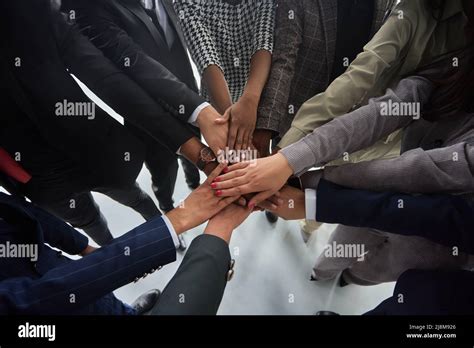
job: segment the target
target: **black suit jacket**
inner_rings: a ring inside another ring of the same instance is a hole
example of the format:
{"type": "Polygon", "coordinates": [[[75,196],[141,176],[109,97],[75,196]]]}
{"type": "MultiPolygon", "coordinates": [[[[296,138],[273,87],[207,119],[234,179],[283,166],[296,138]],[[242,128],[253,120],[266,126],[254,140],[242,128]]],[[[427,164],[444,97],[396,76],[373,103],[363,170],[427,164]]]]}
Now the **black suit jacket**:
{"type": "Polygon", "coordinates": [[[88,173],[93,187],[123,185],[134,181],[142,167],[144,152],[142,144],[123,127],[97,107],[95,120],[89,120],[84,117],[59,117],[55,115],[55,104],[64,100],[71,102],[88,102],[89,100],[69,74],[73,73],[104,101],[129,122],[140,128],[169,149],[174,152],[194,134],[177,119],[169,116],[155,101],[132,80],[112,63],[93,45],[72,26],[68,24],[62,14],[51,10],[49,0],[28,1],[19,0],[0,3],[0,25],[2,32],[0,39],[0,90],[7,90],[11,98],[0,97],[2,105],[2,117],[14,117],[13,113],[20,107],[51,147],[65,154],[72,159],[88,173]],[[12,107],[12,99],[16,105],[12,107]]]}
{"type": "MultiPolygon", "coordinates": [[[[71,260],[49,247],[45,243],[73,255],[82,252],[88,244],[87,238],[65,223],[35,206],[17,198],[0,193],[0,215],[11,227],[0,230],[0,242],[6,242],[38,245],[38,259],[0,257],[0,315],[55,315],[84,313],[84,309],[102,297],[161,266],[176,261],[176,252],[172,237],[164,221],[159,217],[139,226],[106,246],[78,260],[71,260]],[[69,295],[75,293],[76,301],[71,304],[69,295]],[[123,251],[127,248],[131,251],[128,255],[123,251]]],[[[227,275],[230,265],[230,255],[228,245],[220,238],[208,235],[201,235],[194,240],[176,274],[163,292],[158,306],[152,314],[174,314],[207,315],[216,314],[227,282],[227,275]],[[179,303],[179,294],[184,294],[186,299],[185,303],[179,303]]],[[[98,315],[103,314],[95,307],[87,314],[98,315]]]]}
{"type": "MultiPolygon", "coordinates": [[[[169,57],[163,48],[167,45],[160,31],[150,18],[147,12],[142,6],[139,0],[66,0],[62,2],[64,11],[74,16],[83,33],[110,59],[133,79],[143,88],[161,105],[168,111],[186,123],[196,108],[206,100],[199,96],[189,60],[184,49],[179,54],[169,57]],[[176,64],[176,60],[183,60],[178,69],[172,69],[176,64]],[[174,70],[174,74],[169,70],[174,70]]],[[[179,30],[176,44],[182,45],[179,30]]],[[[168,10],[171,20],[174,21],[174,15],[168,10]]]]}

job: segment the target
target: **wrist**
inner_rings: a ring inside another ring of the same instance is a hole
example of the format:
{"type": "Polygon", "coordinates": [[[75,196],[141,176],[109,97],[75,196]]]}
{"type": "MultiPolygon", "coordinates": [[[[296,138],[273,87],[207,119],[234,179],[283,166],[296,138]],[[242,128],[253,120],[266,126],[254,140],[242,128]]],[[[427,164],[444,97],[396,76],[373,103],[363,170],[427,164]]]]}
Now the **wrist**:
{"type": "Polygon", "coordinates": [[[223,226],[214,226],[210,221],[204,232],[204,234],[212,235],[222,239],[223,240],[229,245],[230,241],[232,234],[233,230],[225,227],[223,226]]]}
{"type": "Polygon", "coordinates": [[[194,164],[197,164],[200,154],[201,150],[206,147],[205,145],[201,143],[197,137],[192,137],[192,138],[182,145],[180,149],[180,153],[190,161],[194,164]]]}
{"type": "Polygon", "coordinates": [[[294,174],[293,169],[287,159],[282,153],[279,152],[274,155],[274,157],[278,159],[280,170],[281,168],[282,173],[284,173],[285,177],[289,178],[294,174]]]}
{"type": "Polygon", "coordinates": [[[196,121],[199,127],[202,127],[208,120],[212,114],[211,112],[212,106],[210,105],[201,110],[197,116],[196,121]]]}
{"type": "Polygon", "coordinates": [[[189,217],[188,219],[189,214],[185,211],[184,204],[180,207],[176,208],[167,213],[166,216],[169,220],[173,227],[177,235],[181,234],[192,228],[191,223],[188,221],[189,217]]]}
{"type": "Polygon", "coordinates": [[[247,102],[251,103],[253,105],[258,106],[258,104],[260,100],[260,94],[249,92],[246,93],[244,92],[240,99],[247,102]]]}

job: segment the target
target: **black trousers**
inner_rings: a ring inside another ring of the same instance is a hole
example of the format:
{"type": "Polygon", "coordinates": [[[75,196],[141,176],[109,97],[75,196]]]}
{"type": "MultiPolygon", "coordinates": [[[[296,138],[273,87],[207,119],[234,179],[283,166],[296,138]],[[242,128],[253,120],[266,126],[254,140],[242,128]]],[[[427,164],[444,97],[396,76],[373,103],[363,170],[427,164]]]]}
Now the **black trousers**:
{"type": "MultiPolygon", "coordinates": [[[[69,197],[59,200],[43,203],[42,207],[46,210],[69,223],[74,227],[81,229],[100,246],[110,243],[113,239],[106,220],[90,192],[82,192],[69,195],[69,197]]],[[[128,187],[120,188],[102,188],[94,189],[94,191],[99,192],[124,205],[131,208],[140,214],[147,221],[156,216],[161,214],[152,199],[136,183],[128,187]]]]}
{"type": "MultiPolygon", "coordinates": [[[[198,186],[200,182],[200,174],[195,165],[185,158],[174,153],[169,150],[141,130],[127,123],[127,128],[145,144],[147,151],[145,162],[146,166],[150,173],[152,178],[152,187],[159,204],[160,209],[164,212],[172,210],[174,206],[173,196],[179,167],[178,158],[179,158],[184,171],[187,185],[193,188],[198,186]]],[[[193,132],[200,139],[200,134],[198,128],[192,127],[193,132]]]]}

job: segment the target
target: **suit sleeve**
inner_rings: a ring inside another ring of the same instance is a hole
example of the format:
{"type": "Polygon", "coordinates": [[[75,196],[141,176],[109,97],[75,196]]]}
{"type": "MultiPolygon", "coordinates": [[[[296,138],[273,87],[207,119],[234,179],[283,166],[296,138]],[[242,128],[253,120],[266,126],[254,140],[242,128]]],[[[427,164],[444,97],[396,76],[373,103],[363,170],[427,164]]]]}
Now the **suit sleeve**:
{"type": "Polygon", "coordinates": [[[139,128],[175,153],[186,141],[193,137],[191,130],[177,118],[171,116],[161,107],[135,82],[119,69],[98,49],[74,27],[68,24],[63,17],[58,16],[56,23],[56,32],[59,39],[62,58],[70,72],[86,85],[102,100],[127,121],[139,128]]]}
{"type": "Polygon", "coordinates": [[[85,6],[77,6],[77,21],[83,32],[91,41],[97,47],[118,67],[119,67],[154,99],[160,106],[183,122],[188,122],[192,114],[205,100],[176,77],[162,64],[149,56],[143,50],[128,34],[120,25],[119,19],[114,16],[113,11],[109,9],[108,1],[98,0],[86,1],[85,6]]]}
{"type": "Polygon", "coordinates": [[[180,20],[180,22],[188,47],[201,75],[209,66],[214,65],[218,66],[223,72],[224,70],[223,64],[211,31],[203,17],[203,11],[201,11],[201,6],[206,6],[206,2],[196,2],[195,0],[187,1],[174,1],[174,6],[180,20]]]}
{"type": "Polygon", "coordinates": [[[209,235],[201,235],[193,241],[188,251],[177,272],[160,296],[159,301],[151,313],[154,315],[216,315],[223,296],[227,281],[227,275],[231,261],[228,244],[221,239],[217,237],[209,235]]]}
{"type": "Polygon", "coordinates": [[[337,118],[317,129],[296,143],[284,148],[281,152],[288,160],[296,175],[300,175],[312,167],[322,166],[334,160],[341,158],[345,152],[351,154],[357,151],[362,150],[380,141],[393,132],[410,124],[412,118],[405,116],[388,116],[383,114],[383,108],[390,102],[396,103],[405,102],[421,104],[429,100],[433,87],[431,82],[423,78],[415,76],[401,80],[393,90],[389,88],[385,95],[377,98],[370,99],[368,104],[349,113],[337,118]]]}
{"type": "Polygon", "coordinates": [[[160,217],[138,227],[117,239],[110,244],[83,258],[53,269],[37,279],[27,278],[12,278],[0,282],[0,315],[63,315],[83,306],[90,304],[107,294],[160,266],[173,262],[176,258],[176,251],[172,237],[164,222],[160,217]]]}
{"type": "Polygon", "coordinates": [[[402,21],[394,13],[364,48],[363,52],[359,54],[349,67],[346,72],[333,81],[324,93],[319,94],[307,101],[300,109],[294,120],[290,129],[284,137],[278,147],[282,148],[296,142],[314,130],[338,116],[344,115],[369,96],[373,96],[373,89],[378,85],[378,81],[387,69],[403,55],[404,48],[411,38],[413,27],[412,22],[416,23],[417,18],[409,18],[407,13],[402,21]]]}
{"type": "Polygon", "coordinates": [[[32,204],[28,209],[36,218],[41,225],[43,231],[44,241],[51,246],[61,250],[71,255],[77,255],[85,250],[89,243],[88,238],[66,223],[45,211],[32,204]]]}
{"type": "Polygon", "coordinates": [[[258,112],[257,125],[257,129],[264,129],[274,131],[278,134],[280,122],[286,117],[291,117],[288,112],[288,102],[296,65],[299,49],[303,40],[303,20],[304,12],[301,8],[301,0],[285,0],[280,2],[276,12],[275,38],[271,72],[266,86],[264,90],[258,112]],[[290,10],[295,12],[294,18],[290,18],[290,10]]]}
{"type": "Polygon", "coordinates": [[[474,192],[474,145],[465,142],[461,142],[451,146],[424,151],[421,147],[406,152],[394,159],[383,159],[344,165],[337,167],[327,167],[324,171],[324,179],[343,186],[360,189],[365,189],[375,191],[390,191],[412,193],[440,193],[461,194],[474,192]]]}
{"type": "Polygon", "coordinates": [[[414,196],[407,194],[388,192],[375,192],[364,190],[356,190],[343,187],[321,179],[317,189],[317,208],[316,217],[317,221],[328,223],[337,223],[349,226],[372,228],[396,234],[408,236],[419,236],[449,247],[457,246],[460,250],[470,254],[474,253],[474,236],[472,232],[474,228],[474,201],[466,200],[458,196],[442,194],[414,196]]]}

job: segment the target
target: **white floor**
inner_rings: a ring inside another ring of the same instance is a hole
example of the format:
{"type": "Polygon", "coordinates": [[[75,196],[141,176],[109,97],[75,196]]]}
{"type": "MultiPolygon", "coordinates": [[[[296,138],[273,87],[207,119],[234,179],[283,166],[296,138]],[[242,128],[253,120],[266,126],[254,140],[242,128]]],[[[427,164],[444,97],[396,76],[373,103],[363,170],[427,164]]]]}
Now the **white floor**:
{"type": "MultiPolygon", "coordinates": [[[[232,281],[228,283],[219,313],[225,315],[310,315],[320,310],[329,310],[344,314],[361,314],[373,308],[392,293],[394,283],[370,287],[363,287],[352,285],[342,288],[336,286],[335,282],[313,282],[309,280],[311,269],[316,257],[323,247],[334,226],[324,224],[306,245],[302,240],[297,222],[287,222],[280,219],[274,227],[268,223],[263,213],[256,213],[247,220],[234,234],[230,245],[231,253],[236,261],[235,275],[232,281]]],[[[143,222],[142,217],[130,210],[97,193],[96,198],[115,236],[119,236],[143,222]]],[[[163,289],[176,270],[183,255],[181,254],[176,262],[151,275],[135,284],[130,284],[116,291],[116,295],[126,302],[132,302],[136,297],[152,288],[163,289]]],[[[175,195],[175,202],[185,198],[189,193],[180,169],[175,195]]],[[[150,176],[144,169],[139,178],[140,186],[152,196],[150,176]]],[[[202,226],[184,234],[188,243],[204,230],[202,226]]]]}

